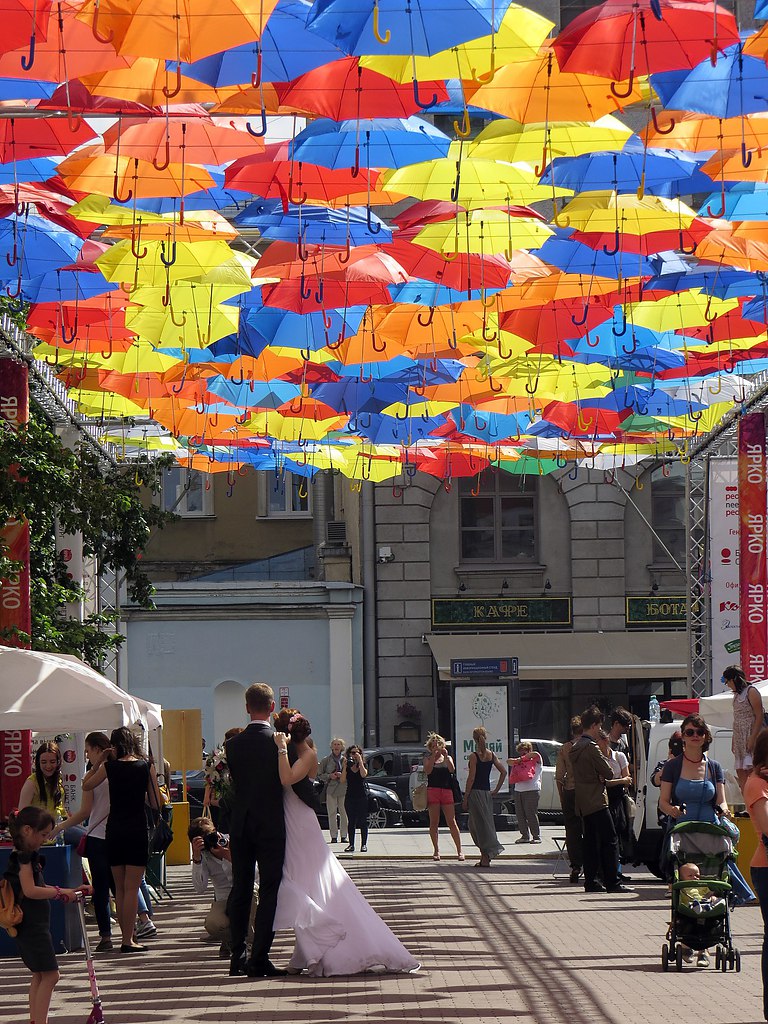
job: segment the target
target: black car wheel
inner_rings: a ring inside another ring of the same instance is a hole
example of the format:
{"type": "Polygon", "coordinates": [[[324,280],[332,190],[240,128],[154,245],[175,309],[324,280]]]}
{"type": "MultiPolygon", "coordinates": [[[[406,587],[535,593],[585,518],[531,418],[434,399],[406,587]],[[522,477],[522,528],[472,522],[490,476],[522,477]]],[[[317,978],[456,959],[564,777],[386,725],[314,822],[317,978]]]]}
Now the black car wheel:
{"type": "Polygon", "coordinates": [[[368,827],[370,830],[377,829],[381,829],[387,826],[388,822],[387,813],[384,809],[379,806],[378,802],[374,801],[369,803],[368,814],[368,827]]]}

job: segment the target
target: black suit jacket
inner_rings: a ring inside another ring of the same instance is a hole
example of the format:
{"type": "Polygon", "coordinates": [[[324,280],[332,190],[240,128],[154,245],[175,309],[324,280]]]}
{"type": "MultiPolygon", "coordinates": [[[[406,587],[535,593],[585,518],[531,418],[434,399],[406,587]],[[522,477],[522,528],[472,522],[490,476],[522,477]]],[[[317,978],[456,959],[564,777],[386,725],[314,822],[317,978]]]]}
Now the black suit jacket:
{"type": "Polygon", "coordinates": [[[233,787],[230,829],[232,835],[241,836],[249,832],[265,832],[278,836],[284,834],[283,791],[279,776],[277,748],[273,738],[273,730],[267,724],[252,723],[241,733],[228,740],[225,745],[225,753],[233,787]]]}

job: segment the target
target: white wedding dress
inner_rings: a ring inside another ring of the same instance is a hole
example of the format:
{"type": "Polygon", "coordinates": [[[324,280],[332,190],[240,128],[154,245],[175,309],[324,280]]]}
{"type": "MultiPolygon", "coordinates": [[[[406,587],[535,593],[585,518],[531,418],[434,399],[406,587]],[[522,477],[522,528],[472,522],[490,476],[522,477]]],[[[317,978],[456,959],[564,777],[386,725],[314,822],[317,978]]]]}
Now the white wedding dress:
{"type": "Polygon", "coordinates": [[[284,808],[286,827],[285,857],[274,925],[275,930],[294,929],[296,937],[295,948],[289,965],[291,969],[305,969],[312,976],[353,975],[369,970],[409,972],[420,966],[368,903],[327,845],[314,811],[300,800],[291,788],[284,791],[284,808]]]}

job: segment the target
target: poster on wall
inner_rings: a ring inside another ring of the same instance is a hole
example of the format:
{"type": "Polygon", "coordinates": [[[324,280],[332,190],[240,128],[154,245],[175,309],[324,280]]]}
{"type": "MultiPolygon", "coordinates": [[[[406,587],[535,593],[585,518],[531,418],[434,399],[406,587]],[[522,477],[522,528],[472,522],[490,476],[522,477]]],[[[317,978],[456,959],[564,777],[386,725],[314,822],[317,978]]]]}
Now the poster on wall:
{"type": "MultiPolygon", "coordinates": [[[[768,642],[766,627],[766,550],[765,546],[766,494],[766,445],[765,418],[762,411],[741,416],[738,431],[739,543],[740,614],[740,662],[749,680],[762,680],[766,678],[766,649],[768,642]]],[[[713,677],[714,685],[719,677],[713,677]]]]}
{"type": "Polygon", "coordinates": [[[720,690],[719,680],[726,666],[741,662],[740,647],[739,548],[739,509],[737,460],[733,458],[709,460],[709,542],[711,582],[710,587],[710,610],[713,688],[716,692],[720,690]]]}
{"type": "MultiPolygon", "coordinates": [[[[509,752],[508,711],[508,688],[506,684],[489,683],[474,685],[458,685],[454,687],[454,742],[452,752],[456,766],[458,779],[463,792],[466,785],[469,757],[476,748],[471,734],[476,727],[485,726],[488,746],[504,763],[509,752]]],[[[508,784],[506,779],[501,791],[508,792],[508,784]]],[[[492,773],[491,788],[495,786],[495,773],[492,773]]]]}

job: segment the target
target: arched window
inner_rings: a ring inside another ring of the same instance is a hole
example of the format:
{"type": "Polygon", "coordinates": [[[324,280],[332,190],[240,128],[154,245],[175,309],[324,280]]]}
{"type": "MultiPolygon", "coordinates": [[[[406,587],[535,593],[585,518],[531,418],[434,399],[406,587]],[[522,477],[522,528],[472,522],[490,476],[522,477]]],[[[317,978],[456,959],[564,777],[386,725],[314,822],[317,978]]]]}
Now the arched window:
{"type": "Polygon", "coordinates": [[[537,553],[536,522],[537,481],[533,478],[512,475],[504,472],[487,469],[478,477],[462,478],[459,483],[461,556],[462,562],[482,562],[486,563],[535,561],[537,553]]]}
{"type": "Polygon", "coordinates": [[[653,561],[660,563],[669,563],[673,561],[670,555],[684,568],[686,557],[686,494],[685,467],[679,463],[668,463],[655,469],[651,472],[651,519],[654,532],[653,543],[653,561]]]}

